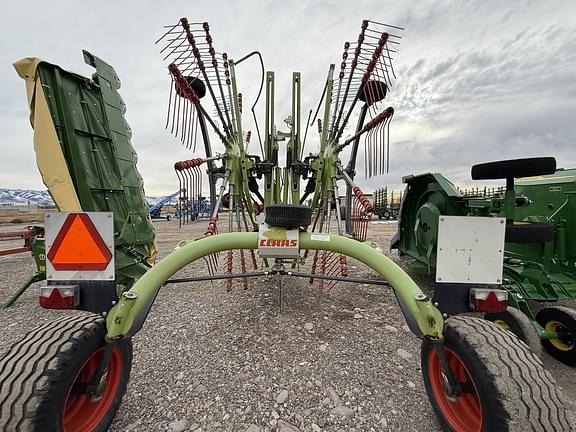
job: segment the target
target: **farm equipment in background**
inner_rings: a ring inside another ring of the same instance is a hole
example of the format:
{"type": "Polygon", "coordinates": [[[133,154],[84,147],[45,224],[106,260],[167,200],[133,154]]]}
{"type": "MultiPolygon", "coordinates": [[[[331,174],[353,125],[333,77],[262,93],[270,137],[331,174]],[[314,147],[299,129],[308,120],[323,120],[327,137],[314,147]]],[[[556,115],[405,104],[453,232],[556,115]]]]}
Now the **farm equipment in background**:
{"type": "Polygon", "coordinates": [[[162,216],[161,215],[162,208],[167,204],[171,202],[175,197],[179,196],[180,192],[175,192],[175,193],[164,197],[154,204],[149,207],[149,212],[151,219],[165,219],[170,222],[171,217],[170,215],[162,216]]]}
{"type": "MultiPolygon", "coordinates": [[[[388,171],[390,150],[387,130],[394,110],[380,107],[395,77],[392,62],[401,29],[365,19],[356,42],[345,42],[338,75],[331,64],[316,115],[311,109],[302,139],[300,99],[301,75],[292,73],[292,109],[285,121],[286,129],[280,130],[275,123],[274,72],[265,72],[260,52],[254,51],[236,61],[214,49],[208,23],[192,23],[183,17],[158,40],[171,77],[167,128],[193,151],[199,136],[204,142],[205,158],[193,158],[175,163],[182,198],[200,197],[201,186],[198,166],[207,165],[212,214],[204,238],[179,242],[175,250],[155,265],[130,274],[139,279],[117,298],[99,285],[101,297],[113,307],[100,311],[104,315],[80,314],[66,316],[35,329],[33,337],[23,337],[0,361],[0,382],[9,402],[1,404],[0,429],[12,429],[21,424],[34,431],[45,430],[46,423],[63,430],[105,430],[110,425],[125,392],[132,363],[132,338],[141,328],[162,285],[226,279],[226,290],[232,290],[232,280],[240,280],[245,289],[248,277],[277,276],[280,306],[282,302],[282,279],[290,276],[319,282],[319,291],[326,292],[338,281],[382,285],[392,288],[411,331],[422,340],[421,370],[432,407],[445,430],[507,430],[512,423],[529,431],[543,424],[541,404],[556,408],[546,411],[545,421],[559,431],[569,427],[565,408],[551,376],[540,368],[537,358],[512,335],[492,323],[472,317],[455,317],[448,320],[408,275],[373,243],[365,241],[373,207],[354,181],[360,139],[364,137],[366,177],[388,171]],[[254,110],[260,94],[251,108],[261,153],[247,152],[251,135],[242,120],[242,97],[238,89],[236,69],[245,60],[257,56],[262,66],[261,92],[265,87],[265,120],[262,138],[254,110]],[[348,276],[347,257],[360,261],[376,272],[382,280],[348,276]],[[172,279],[181,268],[203,257],[210,275],[172,279]],[[308,126],[317,123],[321,150],[303,157],[308,126]],[[345,217],[340,213],[339,181],[346,186],[345,217]],[[345,140],[341,138],[351,118],[359,119],[352,136],[345,140]],[[222,142],[226,152],[214,155],[210,143],[211,136],[222,142]],[[341,152],[350,145],[352,155],[345,166],[340,159],[341,152]],[[227,208],[227,224],[219,220],[219,209],[227,208]],[[300,271],[309,256],[312,262],[310,271],[300,271]],[[224,273],[218,273],[220,255],[224,255],[224,273]],[[38,373],[24,375],[21,371],[33,369],[38,373]],[[280,148],[285,145],[285,158],[280,157],[280,148]],[[17,351],[30,354],[16,357],[17,351]],[[316,118],[323,105],[322,118],[316,118]],[[300,182],[307,184],[301,193],[300,182]],[[482,338],[470,337],[481,332],[482,338]]],[[[45,232],[51,243],[47,256],[47,269],[57,266],[55,260],[65,244],[63,259],[83,251],[66,237],[78,235],[69,224],[82,224],[81,233],[99,261],[83,270],[108,272],[115,255],[121,261],[139,245],[149,244],[153,236],[134,237],[132,250],[119,249],[117,214],[126,208],[114,208],[114,229],[110,213],[79,213],[76,207],[51,219],[60,221],[45,232]]],[[[64,119],[62,142],[72,145],[76,131],[65,126],[71,112],[93,114],[82,118],[95,127],[101,123],[92,121],[102,107],[106,112],[103,124],[124,126],[121,108],[110,112],[95,99],[79,97],[87,90],[113,97],[109,105],[122,101],[115,91],[120,85],[111,67],[85,52],[88,62],[98,68],[93,81],[73,76],[82,86],[69,89],[70,99],[82,103],[57,112],[56,119],[64,119]]],[[[51,66],[44,72],[40,63],[39,74],[57,79],[35,83],[36,70],[25,73],[29,87],[37,86],[37,102],[47,90],[57,108],[66,97],[61,88],[65,72],[51,66]]],[[[99,203],[113,186],[82,190],[85,181],[74,185],[80,194],[99,203]]],[[[99,173],[110,167],[90,153],[90,157],[78,160],[99,173]]],[[[59,304],[72,309],[88,309],[71,295],[59,304]]],[[[89,142],[104,140],[103,150],[108,149],[109,130],[103,128],[89,142]]],[[[68,281],[54,289],[66,294],[77,281],[68,281]]],[[[66,156],[80,153],[81,141],[66,149],[66,156]]],[[[484,289],[482,296],[501,295],[501,289],[484,289]]],[[[140,182],[133,198],[143,203],[140,182]]],[[[143,264],[152,254],[140,253],[141,260],[133,264],[143,264]]],[[[135,153],[124,152],[133,168],[135,153]]],[[[123,268],[116,265],[116,275],[122,275],[123,268]]],[[[82,210],[101,210],[91,205],[82,210]]]]}
{"type": "Polygon", "coordinates": [[[45,265],[44,226],[32,226],[27,226],[26,230],[0,233],[0,241],[9,241],[17,239],[24,239],[24,245],[20,247],[5,249],[0,250],[0,256],[4,256],[26,252],[31,252],[36,264],[36,272],[25,282],[18,289],[7,302],[2,305],[2,309],[12,306],[17,299],[34,283],[45,279],[45,265]]]}
{"type": "MultiPolygon", "coordinates": [[[[444,216],[499,216],[507,219],[501,286],[507,290],[510,307],[507,311],[486,314],[486,318],[514,332],[537,352],[540,348],[540,340],[549,353],[564,363],[576,365],[576,311],[563,306],[546,307],[534,315],[530,302],[551,302],[576,299],[576,169],[557,169],[553,157],[505,161],[478,165],[472,168],[472,178],[480,180],[506,178],[506,188],[479,189],[463,194],[439,173],[403,177],[406,188],[400,218],[398,233],[393,243],[400,253],[414,259],[413,270],[435,275],[437,264],[439,219],[444,216]]],[[[469,310],[468,289],[464,286],[454,286],[436,281],[436,296],[440,308],[451,315],[469,310]]]]}
{"type": "Polygon", "coordinates": [[[402,193],[397,191],[396,196],[393,190],[389,194],[387,187],[374,190],[373,197],[373,214],[377,216],[380,219],[397,219],[400,210],[402,198],[402,193]]]}

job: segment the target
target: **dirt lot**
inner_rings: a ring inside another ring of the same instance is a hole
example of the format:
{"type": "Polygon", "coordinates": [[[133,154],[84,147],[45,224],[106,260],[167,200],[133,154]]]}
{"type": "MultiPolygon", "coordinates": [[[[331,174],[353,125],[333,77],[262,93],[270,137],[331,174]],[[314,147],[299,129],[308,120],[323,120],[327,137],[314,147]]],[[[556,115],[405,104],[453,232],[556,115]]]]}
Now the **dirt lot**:
{"type": "MultiPolygon", "coordinates": [[[[279,307],[279,295],[276,278],[252,280],[248,291],[236,284],[232,293],[227,293],[223,282],[170,285],[162,289],[144,327],[134,338],[134,362],[128,392],[112,426],[111,431],[309,431],[439,431],[421,380],[418,339],[408,332],[393,294],[385,287],[342,283],[327,294],[317,295],[305,279],[283,279],[283,311],[279,307]],[[300,429],[289,429],[284,422],[295,425],[300,429]]],[[[41,310],[37,305],[37,293],[31,288],[13,308],[0,311],[0,353],[33,327],[56,316],[58,312],[41,310]]],[[[0,257],[0,299],[5,300],[33,270],[33,260],[26,254],[0,257]]],[[[160,256],[165,256],[181,238],[195,238],[204,230],[206,222],[194,223],[178,229],[178,222],[156,221],[160,256]]],[[[572,412],[576,411],[576,370],[560,364],[545,354],[543,361],[558,383],[572,412]]],[[[369,235],[386,251],[396,223],[373,223],[369,235]]],[[[179,272],[179,276],[206,274],[204,262],[198,262],[179,272]]],[[[361,264],[349,262],[352,276],[363,277],[371,274],[361,264]]],[[[23,226],[3,225],[0,229],[11,230],[23,226]]],[[[424,288],[431,282],[421,278],[417,280],[424,288]]]]}
{"type": "Polygon", "coordinates": [[[9,207],[7,208],[0,208],[0,224],[21,224],[27,223],[31,224],[38,223],[42,223],[44,216],[44,210],[33,207],[9,207]]]}

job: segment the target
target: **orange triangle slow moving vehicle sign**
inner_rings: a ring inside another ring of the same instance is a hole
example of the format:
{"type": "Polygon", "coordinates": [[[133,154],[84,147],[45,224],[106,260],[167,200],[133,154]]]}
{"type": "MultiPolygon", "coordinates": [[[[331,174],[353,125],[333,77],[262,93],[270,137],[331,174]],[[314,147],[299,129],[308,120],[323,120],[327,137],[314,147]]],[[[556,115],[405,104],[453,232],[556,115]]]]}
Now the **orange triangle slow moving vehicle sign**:
{"type": "Polygon", "coordinates": [[[83,213],[71,213],[67,217],[56,237],[47,255],[48,260],[52,263],[54,269],[59,271],[74,270],[105,270],[113,256],[88,215],[83,213]]]}

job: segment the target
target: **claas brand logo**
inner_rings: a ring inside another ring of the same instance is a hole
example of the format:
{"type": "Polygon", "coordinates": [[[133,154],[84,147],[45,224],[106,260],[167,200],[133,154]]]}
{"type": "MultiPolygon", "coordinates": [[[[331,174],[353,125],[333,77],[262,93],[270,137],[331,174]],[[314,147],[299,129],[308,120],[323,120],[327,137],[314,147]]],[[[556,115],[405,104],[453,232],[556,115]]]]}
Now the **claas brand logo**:
{"type": "Polygon", "coordinates": [[[259,245],[259,246],[264,247],[297,247],[298,243],[297,240],[286,240],[266,239],[261,239],[259,245]]]}
{"type": "Polygon", "coordinates": [[[292,247],[294,248],[298,246],[298,239],[288,239],[287,234],[285,230],[268,230],[263,233],[264,239],[260,239],[259,246],[262,247],[292,247]]]}

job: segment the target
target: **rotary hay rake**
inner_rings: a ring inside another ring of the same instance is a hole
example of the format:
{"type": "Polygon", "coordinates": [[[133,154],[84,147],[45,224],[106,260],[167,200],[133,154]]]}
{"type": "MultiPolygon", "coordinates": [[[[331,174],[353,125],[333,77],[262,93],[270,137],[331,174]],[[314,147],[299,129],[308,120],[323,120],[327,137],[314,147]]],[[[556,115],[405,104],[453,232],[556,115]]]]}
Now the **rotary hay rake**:
{"type": "MultiPolygon", "coordinates": [[[[235,72],[236,66],[253,55],[262,60],[257,51],[234,62],[224,53],[216,52],[208,23],[191,23],[184,17],[157,40],[163,60],[167,62],[171,78],[166,126],[187,148],[196,151],[199,136],[204,143],[205,157],[177,162],[175,166],[180,185],[180,203],[186,207],[194,207],[201,194],[200,166],[206,163],[210,189],[212,215],[206,235],[218,233],[218,216],[222,207],[229,209],[227,232],[257,230],[256,215],[269,205],[278,203],[303,204],[311,197],[310,206],[314,211],[311,232],[348,234],[361,241],[366,240],[368,223],[372,215],[372,206],[359,187],[353,182],[360,139],[364,138],[366,177],[380,174],[389,168],[389,127],[394,111],[390,106],[382,111],[380,106],[395,76],[392,62],[400,36],[389,31],[400,32],[401,28],[365,20],[355,44],[345,42],[338,77],[334,79],[335,67],[331,66],[321,99],[314,117],[318,116],[324,101],[324,115],[317,119],[309,116],[303,141],[301,137],[300,74],[294,73],[292,79],[292,112],[286,121],[289,132],[276,131],[274,114],[274,72],[264,73],[263,63],[260,91],[251,109],[261,150],[259,155],[247,153],[252,132],[242,130],[242,94],[238,92],[235,72]],[[320,137],[320,152],[304,157],[304,146],[310,120],[317,124],[320,137]],[[254,110],[265,86],[266,116],[263,141],[254,110]],[[342,143],[341,138],[359,102],[358,125],[353,136],[342,143]],[[224,146],[225,152],[221,155],[213,156],[208,125],[224,146]],[[286,140],[286,167],[279,167],[279,143],[286,140]],[[346,204],[341,207],[338,184],[342,180],[346,185],[346,204]],[[351,156],[345,168],[339,156],[347,146],[351,146],[351,156]],[[209,110],[200,101],[206,97],[213,108],[214,118],[208,115],[209,110]],[[300,192],[300,181],[307,182],[304,193],[300,192]],[[221,181],[220,194],[216,194],[216,182],[221,181]],[[341,208],[352,209],[345,216],[341,208]],[[368,115],[372,120],[364,123],[368,115]]],[[[324,292],[333,287],[340,278],[349,276],[346,256],[327,251],[313,251],[310,282],[317,281],[319,291],[324,292]]],[[[245,273],[248,266],[254,270],[258,268],[253,250],[226,253],[224,271],[230,276],[235,268],[245,273]]],[[[219,261],[217,255],[207,258],[210,275],[215,276],[219,261]]],[[[228,289],[233,280],[228,277],[228,289]]]]}
{"type": "MultiPolygon", "coordinates": [[[[317,114],[324,105],[323,117],[317,120],[321,151],[304,156],[305,137],[301,140],[300,73],[292,75],[292,112],[287,122],[289,132],[277,131],[274,118],[274,72],[263,72],[261,89],[265,88],[266,110],[263,138],[256,123],[261,155],[251,155],[246,150],[251,134],[243,130],[242,103],[236,80],[236,66],[259,52],[251,53],[237,61],[215,51],[208,23],[191,23],[183,18],[158,40],[171,76],[168,128],[193,152],[201,135],[206,156],[174,164],[180,180],[180,205],[192,206],[202,192],[199,168],[207,166],[212,214],[204,238],[183,242],[170,254],[145,272],[133,285],[119,283],[117,297],[104,289],[99,297],[99,305],[114,305],[103,310],[91,309],[88,302],[66,302],[69,307],[93,312],[68,315],[43,325],[13,345],[0,360],[0,429],[5,430],[62,431],[104,431],[110,425],[126,390],[132,362],[132,337],[140,330],[161,287],[168,283],[223,279],[229,281],[240,279],[245,288],[247,277],[270,275],[301,277],[320,281],[320,290],[327,290],[340,280],[385,285],[393,289],[411,332],[422,339],[421,368],[426,390],[442,428],[449,431],[570,430],[566,411],[554,381],[524,343],[491,322],[471,317],[445,317],[413,280],[374,245],[366,241],[367,225],[374,208],[353,181],[360,142],[364,136],[366,176],[374,176],[389,168],[388,128],[394,109],[379,109],[394,76],[392,59],[399,37],[391,33],[402,29],[364,20],[356,44],[345,43],[339,75],[334,79],[335,66],[331,64],[317,114]],[[378,273],[381,282],[348,276],[346,256],[358,260],[378,273]],[[180,279],[172,278],[177,271],[202,257],[207,263],[210,276],[180,279]],[[360,101],[357,124],[352,138],[341,139],[360,101]],[[225,147],[224,154],[213,154],[210,137],[215,135],[225,147]],[[280,167],[279,142],[286,140],[286,166],[280,167]],[[313,253],[311,273],[297,271],[309,255],[313,253]],[[341,181],[347,189],[342,215],[338,188],[341,181]],[[340,154],[349,145],[351,155],[346,167],[341,163],[340,154]],[[214,107],[215,120],[200,101],[206,96],[214,107]],[[228,224],[219,221],[220,208],[228,208],[228,224]],[[218,274],[220,256],[225,255],[225,274],[218,274]],[[304,191],[300,192],[300,181],[307,182],[304,191]]],[[[84,80],[81,85],[104,94],[113,86],[101,78],[104,72],[120,88],[114,69],[92,55],[88,56],[98,72],[94,81],[84,80]]],[[[67,293],[76,289],[73,281],[51,280],[45,290],[67,293]]],[[[97,290],[109,281],[87,281],[97,290]]],[[[41,101],[45,88],[38,84],[36,101],[41,101]]],[[[107,121],[123,119],[120,108],[107,121]]]]}

